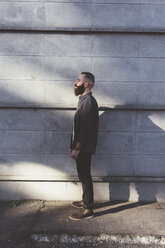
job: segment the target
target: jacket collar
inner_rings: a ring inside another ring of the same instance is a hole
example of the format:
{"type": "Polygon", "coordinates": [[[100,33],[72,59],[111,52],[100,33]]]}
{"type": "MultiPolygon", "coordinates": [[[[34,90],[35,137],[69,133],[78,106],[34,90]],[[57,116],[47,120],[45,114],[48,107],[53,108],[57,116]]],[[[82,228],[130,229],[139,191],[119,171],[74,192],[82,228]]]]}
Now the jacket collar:
{"type": "Polygon", "coordinates": [[[91,95],[93,93],[91,91],[89,92],[84,95],[79,96],[79,98],[80,100],[85,98],[89,96],[87,95],[91,95]]]}

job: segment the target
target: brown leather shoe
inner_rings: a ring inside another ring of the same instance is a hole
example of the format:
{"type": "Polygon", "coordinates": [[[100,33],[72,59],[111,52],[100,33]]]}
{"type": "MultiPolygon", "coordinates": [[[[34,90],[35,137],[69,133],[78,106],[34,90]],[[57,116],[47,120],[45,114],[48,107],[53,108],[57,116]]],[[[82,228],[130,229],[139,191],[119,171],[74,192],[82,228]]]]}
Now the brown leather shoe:
{"type": "Polygon", "coordinates": [[[82,209],[77,212],[76,212],[69,216],[70,219],[75,220],[79,220],[93,218],[94,217],[93,210],[83,209],[85,208],[82,209]]]}
{"type": "Polygon", "coordinates": [[[82,200],[80,201],[74,201],[72,202],[72,206],[78,208],[83,208],[83,201],[82,200]]]}

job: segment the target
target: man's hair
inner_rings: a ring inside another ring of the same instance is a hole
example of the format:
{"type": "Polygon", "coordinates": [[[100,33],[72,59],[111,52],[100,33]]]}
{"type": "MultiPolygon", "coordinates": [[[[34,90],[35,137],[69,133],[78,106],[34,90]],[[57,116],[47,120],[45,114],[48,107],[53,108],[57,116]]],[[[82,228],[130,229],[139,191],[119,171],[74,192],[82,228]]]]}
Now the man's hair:
{"type": "Polygon", "coordinates": [[[95,82],[95,78],[93,74],[89,72],[82,72],[81,74],[85,75],[84,76],[85,81],[86,81],[89,83],[89,87],[92,88],[94,86],[95,82]]]}

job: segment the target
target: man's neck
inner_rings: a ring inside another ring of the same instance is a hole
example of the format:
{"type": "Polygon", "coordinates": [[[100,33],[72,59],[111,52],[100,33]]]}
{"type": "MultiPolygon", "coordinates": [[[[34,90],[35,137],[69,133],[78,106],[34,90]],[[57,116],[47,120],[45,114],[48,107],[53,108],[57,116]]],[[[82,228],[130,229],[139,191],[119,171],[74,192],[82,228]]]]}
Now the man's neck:
{"type": "Polygon", "coordinates": [[[84,91],[83,95],[82,93],[81,96],[82,96],[90,92],[91,92],[90,88],[89,90],[84,91]]]}

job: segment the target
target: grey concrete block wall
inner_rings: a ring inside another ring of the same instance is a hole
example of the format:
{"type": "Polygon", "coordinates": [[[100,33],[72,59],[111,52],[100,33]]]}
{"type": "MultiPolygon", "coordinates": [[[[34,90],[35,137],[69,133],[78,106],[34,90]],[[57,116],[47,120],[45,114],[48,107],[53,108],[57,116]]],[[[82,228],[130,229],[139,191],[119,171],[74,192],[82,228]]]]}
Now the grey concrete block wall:
{"type": "Polygon", "coordinates": [[[0,62],[0,78],[3,79],[34,79],[43,80],[44,78],[44,61],[42,57],[24,56],[2,56],[0,62]],[[18,67],[19,69],[19,74],[18,71],[18,67]]]}
{"type": "MultiPolygon", "coordinates": [[[[164,149],[163,151],[164,134],[162,129],[157,125],[161,126],[161,120],[154,125],[154,121],[161,117],[161,111],[129,110],[113,110],[105,111],[100,112],[99,133],[99,137],[97,151],[93,159],[93,175],[102,176],[112,176],[126,175],[137,176],[136,171],[138,168],[135,163],[135,159],[137,160],[140,167],[144,165],[141,158],[150,159],[150,153],[154,159],[158,159],[160,154],[163,160],[164,149]],[[141,166],[139,163],[141,160],[141,166]]],[[[3,171],[5,172],[4,158],[11,158],[11,152],[13,157],[17,156],[17,160],[19,160],[18,154],[20,154],[20,161],[22,161],[22,153],[29,154],[29,153],[33,156],[41,153],[45,159],[45,165],[52,166],[52,162],[49,165],[49,157],[51,157],[51,161],[54,161],[55,168],[65,174],[65,169],[68,167],[74,168],[75,164],[69,156],[68,147],[69,149],[69,139],[74,111],[68,110],[52,110],[8,109],[1,109],[0,114],[2,120],[0,130],[1,140],[5,139],[1,144],[1,153],[2,157],[1,164],[3,164],[3,171]]],[[[144,169],[148,168],[148,175],[152,174],[151,166],[149,164],[144,169]]],[[[74,171],[74,176],[76,176],[76,171],[74,171]]],[[[8,176],[7,170],[5,175],[8,176]]],[[[24,173],[26,176],[26,169],[24,173]]],[[[24,160],[28,163],[27,159],[24,160]]],[[[54,175],[56,177],[56,171],[54,175]]]]}
{"type": "Polygon", "coordinates": [[[81,195],[81,187],[70,183],[78,179],[76,169],[75,161],[70,158],[69,147],[73,118],[78,99],[74,96],[73,87],[78,74],[83,71],[92,71],[97,81],[92,93],[97,98],[100,109],[99,114],[99,128],[98,145],[95,154],[92,159],[92,173],[95,190],[95,199],[109,200],[113,199],[130,200],[151,200],[164,201],[165,169],[164,165],[165,159],[164,145],[165,141],[165,118],[164,114],[165,104],[164,96],[165,68],[165,51],[164,15],[165,1],[139,0],[120,0],[116,1],[108,0],[72,0],[56,1],[58,0],[8,1],[2,0],[0,4],[1,15],[0,20],[0,141],[0,199],[42,198],[47,199],[70,199],[79,199],[81,195]]]}
{"type": "Polygon", "coordinates": [[[30,29],[42,27],[44,26],[44,5],[41,3],[33,2],[35,3],[29,2],[12,2],[8,3],[7,1],[5,2],[1,2],[0,5],[0,12],[2,13],[0,18],[1,28],[7,28],[5,27],[12,28],[22,29],[25,28],[32,28],[30,29]]]}
{"type": "Polygon", "coordinates": [[[164,29],[164,7],[165,9],[164,1],[154,3],[154,1],[120,1],[121,4],[110,1],[77,1],[64,2],[56,1],[46,1],[18,1],[14,2],[2,1],[0,3],[0,9],[2,14],[0,18],[0,28],[5,29],[37,29],[41,30],[48,29],[86,29],[91,30],[92,28],[96,29],[129,30],[137,29],[142,30],[156,29],[160,30],[164,29]]]}
{"type": "Polygon", "coordinates": [[[44,114],[43,110],[37,109],[32,110],[24,109],[4,109],[6,108],[2,109],[1,107],[0,112],[0,131],[13,131],[11,130],[18,131],[27,131],[31,130],[36,131],[40,130],[40,131],[44,130],[44,114]]]}
{"type": "Polygon", "coordinates": [[[77,28],[75,27],[86,28],[91,27],[92,23],[92,8],[91,4],[85,3],[46,3],[45,6],[45,26],[49,28],[68,27],[72,27],[77,28]]]}
{"type": "Polygon", "coordinates": [[[43,132],[39,131],[34,131],[36,132],[30,131],[23,131],[19,132],[15,131],[4,131],[0,132],[0,140],[1,138],[0,151],[2,153],[41,153],[44,151],[43,140],[44,137],[43,132]]]}

